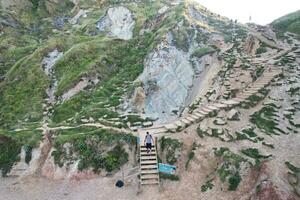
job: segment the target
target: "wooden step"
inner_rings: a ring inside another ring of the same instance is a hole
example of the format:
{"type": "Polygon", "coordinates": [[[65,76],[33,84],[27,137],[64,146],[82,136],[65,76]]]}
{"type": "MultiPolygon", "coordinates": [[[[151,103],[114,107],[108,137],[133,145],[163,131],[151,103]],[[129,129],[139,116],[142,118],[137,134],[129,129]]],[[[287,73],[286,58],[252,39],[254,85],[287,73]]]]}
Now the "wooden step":
{"type": "Polygon", "coordinates": [[[139,159],[144,160],[156,160],[156,156],[143,156],[139,159]]]}
{"type": "Polygon", "coordinates": [[[204,111],[208,113],[212,112],[213,110],[206,107],[202,107],[200,110],[204,111]]]}
{"type": "Polygon", "coordinates": [[[187,116],[186,119],[188,120],[192,123],[196,121],[197,120],[189,116],[187,116]]]}
{"type": "Polygon", "coordinates": [[[200,110],[196,110],[196,112],[205,116],[209,114],[210,113],[205,111],[198,109],[200,110]]]}
{"type": "Polygon", "coordinates": [[[153,165],[155,164],[151,165],[141,165],[141,170],[146,170],[153,169],[157,169],[158,168],[157,164],[153,165]]]}
{"type": "Polygon", "coordinates": [[[188,120],[184,118],[180,120],[182,121],[180,122],[182,122],[187,125],[191,124],[192,123],[188,120]]]}
{"type": "MultiPolygon", "coordinates": [[[[139,147],[142,149],[146,149],[146,146],[142,145],[139,147]]],[[[151,146],[154,150],[155,146],[154,145],[151,146]]]]}
{"type": "Polygon", "coordinates": [[[140,152],[140,155],[143,156],[156,156],[156,152],[152,150],[150,150],[152,151],[148,153],[146,152],[140,152]]]}
{"type": "Polygon", "coordinates": [[[157,174],[158,172],[158,170],[156,169],[142,169],[140,173],[143,174],[157,174]]]}
{"type": "Polygon", "coordinates": [[[213,105],[219,108],[224,108],[228,106],[226,104],[216,103],[213,105]]]}
{"type": "Polygon", "coordinates": [[[199,117],[200,118],[202,118],[206,116],[197,112],[193,112],[193,115],[195,115],[199,117]]]}
{"type": "Polygon", "coordinates": [[[218,108],[212,105],[207,105],[206,107],[209,109],[214,110],[218,110],[218,108]]]}
{"type": "Polygon", "coordinates": [[[141,176],[141,180],[150,179],[158,179],[159,178],[158,174],[144,174],[142,175],[141,176]]]}
{"type": "MultiPolygon", "coordinates": [[[[141,147],[140,152],[146,152],[147,154],[147,149],[145,148],[142,149],[141,147]]],[[[156,152],[155,148],[152,148],[151,151],[151,153],[156,153],[156,152]]],[[[150,152],[149,151],[149,153],[150,153],[150,152]]]]}
{"type": "Polygon", "coordinates": [[[157,160],[141,160],[141,165],[155,164],[157,164],[157,160]]]}
{"type": "Polygon", "coordinates": [[[220,103],[223,103],[229,105],[234,105],[239,104],[239,102],[231,100],[225,100],[220,103]]]}
{"type": "Polygon", "coordinates": [[[248,95],[252,95],[258,92],[256,91],[245,91],[241,94],[243,95],[248,94],[248,95]]]}
{"type": "Polygon", "coordinates": [[[191,114],[188,116],[194,119],[194,120],[198,120],[200,118],[198,116],[191,114]]]}

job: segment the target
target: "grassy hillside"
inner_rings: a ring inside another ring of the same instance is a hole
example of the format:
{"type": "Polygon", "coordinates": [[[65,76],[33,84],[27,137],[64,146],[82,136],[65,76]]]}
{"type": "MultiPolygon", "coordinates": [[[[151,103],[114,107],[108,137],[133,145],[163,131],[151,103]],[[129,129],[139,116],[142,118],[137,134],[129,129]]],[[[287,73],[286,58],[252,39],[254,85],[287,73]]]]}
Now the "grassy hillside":
{"type": "Polygon", "coordinates": [[[272,26],[280,33],[289,32],[294,33],[300,35],[300,10],[294,12],[279,18],[271,23],[272,26]]]}
{"type": "MultiPolygon", "coordinates": [[[[146,57],[158,44],[165,42],[168,34],[172,35],[172,45],[184,53],[193,52],[193,58],[198,59],[207,54],[220,51],[216,46],[223,37],[225,43],[231,44],[241,52],[240,45],[248,35],[246,29],[233,21],[219,16],[200,6],[188,6],[184,3],[178,4],[172,4],[168,1],[158,0],[154,2],[149,0],[137,3],[130,1],[102,1],[98,5],[91,1],[84,1],[73,8],[71,4],[66,1],[61,5],[47,1],[32,1],[34,6],[17,14],[7,12],[2,18],[12,23],[4,25],[3,32],[0,36],[0,51],[1,55],[0,82],[0,149],[8,150],[0,155],[0,165],[7,173],[11,165],[19,159],[18,154],[22,146],[35,147],[41,139],[41,132],[35,131],[46,121],[50,127],[66,126],[73,127],[65,131],[50,131],[56,151],[53,155],[57,164],[61,166],[67,161],[74,161],[81,156],[80,169],[86,169],[91,167],[98,171],[104,168],[108,171],[114,170],[127,161],[127,154],[122,155],[126,160],[121,160],[118,156],[123,150],[121,144],[116,145],[118,140],[123,140],[124,146],[128,138],[122,139],[122,135],[112,130],[104,129],[80,127],[83,123],[92,122],[115,128],[127,128],[128,123],[141,123],[150,120],[133,113],[124,115],[120,108],[125,98],[134,92],[135,88],[142,84],[134,82],[143,71],[146,57]],[[119,39],[97,29],[97,23],[106,14],[108,9],[119,4],[128,8],[132,13],[135,22],[132,39],[128,40],[119,39]],[[61,100],[62,96],[86,77],[97,77],[99,82],[81,91],[65,101],[61,100]],[[53,65],[53,74],[46,76],[42,66],[43,59],[55,50],[60,51],[62,56],[53,65]],[[65,143],[73,143],[77,157],[68,156],[63,147],[65,143]],[[80,9],[86,10],[86,16],[79,17],[75,25],[68,21],[77,14],[80,9]],[[55,87],[54,94],[56,98],[53,104],[48,101],[47,89],[55,87]],[[104,150],[113,144],[115,149],[98,156],[98,150],[103,147],[101,142],[105,142],[104,150]],[[97,145],[89,144],[94,137],[97,145]],[[8,151],[13,145],[16,151],[8,151]],[[164,6],[167,10],[158,12],[164,6]],[[99,167],[99,163],[107,163],[99,167]],[[15,129],[22,129],[18,133],[15,129]],[[7,167],[4,163],[10,163],[7,167]]],[[[135,140],[128,134],[130,141],[135,140]]]]}

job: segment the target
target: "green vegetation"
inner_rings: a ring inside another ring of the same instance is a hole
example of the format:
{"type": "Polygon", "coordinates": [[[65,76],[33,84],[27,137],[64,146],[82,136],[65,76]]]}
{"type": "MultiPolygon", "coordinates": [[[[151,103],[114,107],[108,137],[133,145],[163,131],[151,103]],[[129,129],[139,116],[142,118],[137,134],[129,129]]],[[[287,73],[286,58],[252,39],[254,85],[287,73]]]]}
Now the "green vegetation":
{"type": "Polygon", "coordinates": [[[251,74],[252,80],[254,81],[258,79],[263,73],[264,71],[264,67],[262,66],[258,66],[257,68],[256,66],[255,72],[251,74]]]}
{"type": "Polygon", "coordinates": [[[262,54],[266,52],[267,52],[267,48],[263,46],[260,46],[256,51],[256,55],[262,54]]]}
{"type": "Polygon", "coordinates": [[[241,180],[240,173],[239,175],[240,166],[242,162],[248,161],[241,156],[232,152],[227,148],[223,147],[222,147],[218,149],[214,148],[214,152],[216,156],[221,157],[223,162],[218,166],[217,172],[219,176],[221,181],[223,182],[227,180],[229,185],[228,190],[233,191],[231,190],[236,190],[241,180]]]}
{"type": "Polygon", "coordinates": [[[246,148],[248,149],[244,149],[240,151],[247,156],[255,159],[257,164],[258,163],[259,163],[261,159],[266,159],[272,156],[273,155],[264,156],[266,155],[261,155],[258,150],[259,149],[253,148],[246,148]]]}
{"type": "Polygon", "coordinates": [[[174,181],[179,181],[179,176],[173,174],[169,174],[161,173],[160,171],[159,176],[161,179],[166,179],[174,181]]]}
{"type": "Polygon", "coordinates": [[[237,173],[230,177],[228,181],[229,182],[229,186],[228,190],[231,191],[235,191],[239,184],[241,180],[241,177],[238,172],[237,173]]]}
{"type": "Polygon", "coordinates": [[[187,52],[189,48],[189,43],[188,39],[189,39],[188,31],[185,27],[181,26],[183,27],[178,27],[174,29],[171,31],[173,36],[173,41],[175,46],[187,52]]]}
{"type": "Polygon", "coordinates": [[[55,139],[54,145],[55,149],[52,153],[55,163],[61,167],[66,163],[70,163],[75,161],[79,159],[78,169],[81,170],[92,168],[95,173],[97,173],[104,169],[109,172],[113,171],[117,169],[121,166],[128,161],[128,154],[124,147],[125,144],[129,144],[131,149],[135,144],[136,140],[134,136],[126,134],[117,133],[111,130],[100,129],[94,128],[78,128],[80,129],[66,130],[60,131],[55,139]],[[63,146],[67,143],[71,144],[68,148],[63,146]]]}
{"type": "Polygon", "coordinates": [[[294,33],[300,35],[300,25],[299,27],[300,21],[300,12],[298,9],[298,11],[291,13],[280,18],[272,22],[271,24],[278,32],[278,36],[283,36],[284,31],[285,32],[289,32],[294,33]]]}
{"type": "Polygon", "coordinates": [[[166,160],[167,163],[173,165],[171,164],[175,164],[177,162],[178,154],[177,156],[178,151],[180,151],[182,147],[182,143],[176,139],[167,138],[163,136],[159,141],[160,143],[160,149],[162,153],[164,153],[166,160]]]}
{"type": "Polygon", "coordinates": [[[0,139],[0,169],[2,172],[2,176],[6,176],[10,171],[12,167],[15,162],[19,161],[19,156],[21,149],[21,145],[17,142],[14,140],[10,138],[1,136],[0,139]]]}
{"type": "Polygon", "coordinates": [[[29,163],[31,159],[31,155],[32,149],[38,145],[42,137],[42,135],[40,131],[21,131],[17,132],[11,131],[4,131],[0,130],[0,169],[2,172],[2,176],[6,176],[10,171],[15,162],[19,161],[19,155],[21,152],[22,145],[23,146],[26,154],[25,159],[25,163],[29,163]]]}
{"type": "Polygon", "coordinates": [[[202,47],[204,48],[199,48],[194,51],[192,55],[193,56],[198,57],[196,58],[200,58],[205,55],[210,54],[216,51],[215,50],[215,49],[211,47],[202,47]]]}
{"type": "Polygon", "coordinates": [[[290,170],[294,173],[300,173],[300,168],[295,166],[289,162],[287,161],[286,160],[285,164],[289,169],[290,170]]]}
{"type": "Polygon", "coordinates": [[[208,133],[200,128],[200,126],[198,126],[196,130],[199,137],[204,138],[204,135],[208,135],[208,133]]]}
{"type": "Polygon", "coordinates": [[[212,179],[208,180],[201,186],[201,192],[206,192],[208,190],[212,189],[214,185],[213,185],[212,181],[214,180],[212,179]]]}
{"type": "Polygon", "coordinates": [[[295,88],[292,87],[290,88],[289,88],[288,92],[287,90],[288,93],[291,97],[300,93],[300,87],[293,87],[295,88]]]}
{"type": "Polygon", "coordinates": [[[248,128],[244,129],[240,132],[235,132],[236,136],[235,140],[248,140],[252,142],[257,143],[258,141],[258,139],[253,127],[248,128]]]}
{"type": "Polygon", "coordinates": [[[195,152],[193,151],[195,151],[197,146],[195,142],[192,144],[192,149],[190,150],[188,154],[188,158],[185,165],[185,169],[187,169],[191,160],[195,157],[195,152]]]}
{"type": "Polygon", "coordinates": [[[101,87],[91,91],[82,92],[70,100],[62,104],[55,108],[53,120],[56,124],[75,115],[76,112],[80,112],[80,116],[92,117],[97,119],[107,115],[107,118],[113,118],[118,117],[117,113],[110,111],[110,109],[104,107],[103,105],[118,106],[121,102],[118,100],[127,90],[129,88],[127,83],[135,80],[138,75],[143,71],[143,60],[147,53],[154,39],[152,34],[144,34],[146,35],[142,38],[133,39],[128,42],[115,42],[116,46],[105,53],[112,56],[105,58],[106,62],[111,66],[111,69],[115,68],[115,72],[111,72],[106,81],[102,82],[101,87]],[[99,108],[99,101],[103,102],[102,107],[99,108]],[[136,45],[137,42],[140,45],[136,45]],[[113,101],[113,105],[111,105],[113,101]],[[98,111],[102,110],[102,112],[98,111]]]}
{"type": "Polygon", "coordinates": [[[258,49],[256,51],[256,55],[258,55],[259,57],[259,55],[264,53],[267,52],[267,48],[278,49],[276,46],[270,45],[262,41],[260,41],[260,45],[258,49]]]}
{"type": "Polygon", "coordinates": [[[278,124],[273,118],[276,114],[276,106],[272,104],[268,104],[270,105],[265,105],[262,109],[254,113],[251,117],[250,121],[254,124],[261,130],[265,133],[269,135],[272,134],[278,134],[274,131],[276,130],[281,132],[283,131],[277,128],[277,124],[278,124]]]}
{"type": "Polygon", "coordinates": [[[25,146],[24,144],[25,156],[25,161],[28,165],[31,160],[32,156],[32,148],[33,150],[32,146],[31,146],[27,144],[25,146]]]}
{"type": "MultiPolygon", "coordinates": [[[[120,98],[130,90],[132,83],[142,71],[144,58],[149,52],[160,40],[162,36],[175,26],[178,20],[182,19],[183,5],[175,6],[169,9],[163,20],[156,21],[150,32],[146,32],[143,36],[138,35],[145,22],[151,23],[161,6],[160,2],[150,3],[145,1],[139,5],[126,2],[136,17],[136,25],[133,34],[139,36],[127,41],[104,37],[103,34],[98,35],[88,28],[94,27],[99,17],[104,14],[109,2],[99,3],[101,10],[90,12],[88,17],[80,19],[78,26],[68,29],[68,33],[58,31],[52,32],[54,23],[48,23],[48,19],[28,27],[28,30],[34,29],[33,33],[21,32],[2,35],[0,48],[1,56],[0,78],[5,75],[7,79],[0,84],[0,108],[0,127],[6,129],[13,128],[17,121],[25,121],[29,124],[39,122],[42,117],[42,103],[46,95],[45,91],[49,86],[50,82],[43,72],[41,65],[41,60],[56,48],[65,55],[55,64],[55,74],[58,80],[58,89],[55,95],[59,96],[72,87],[84,76],[97,76],[102,83],[91,90],[81,92],[70,100],[55,106],[51,125],[66,124],[67,119],[74,118],[67,123],[78,123],[81,116],[92,117],[96,119],[106,116],[111,119],[119,116],[108,107],[116,107],[121,103],[120,98]]],[[[54,3],[50,14],[44,8],[44,3],[39,0],[31,0],[38,13],[30,14],[21,17],[28,25],[35,21],[36,16],[47,16],[59,12],[58,8],[64,8],[64,15],[70,15],[68,1],[63,1],[58,5],[54,3]]],[[[82,2],[82,7],[90,7],[91,2],[82,2]]]]}
{"type": "Polygon", "coordinates": [[[271,148],[274,149],[274,145],[273,144],[265,143],[267,142],[262,142],[262,144],[271,148]]]}
{"type": "Polygon", "coordinates": [[[32,2],[33,7],[33,11],[37,11],[39,4],[40,0],[30,0],[31,4],[32,2]]]}

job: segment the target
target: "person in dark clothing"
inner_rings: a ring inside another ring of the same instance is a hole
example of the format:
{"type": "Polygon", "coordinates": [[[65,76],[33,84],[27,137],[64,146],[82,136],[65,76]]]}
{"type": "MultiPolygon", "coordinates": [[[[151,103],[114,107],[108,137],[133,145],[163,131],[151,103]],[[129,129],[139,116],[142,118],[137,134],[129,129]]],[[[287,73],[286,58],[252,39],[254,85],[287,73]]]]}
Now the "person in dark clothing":
{"type": "Polygon", "coordinates": [[[152,143],[154,143],[152,135],[149,134],[149,132],[147,132],[145,138],[144,142],[147,150],[148,155],[150,152],[151,154],[152,143]]]}

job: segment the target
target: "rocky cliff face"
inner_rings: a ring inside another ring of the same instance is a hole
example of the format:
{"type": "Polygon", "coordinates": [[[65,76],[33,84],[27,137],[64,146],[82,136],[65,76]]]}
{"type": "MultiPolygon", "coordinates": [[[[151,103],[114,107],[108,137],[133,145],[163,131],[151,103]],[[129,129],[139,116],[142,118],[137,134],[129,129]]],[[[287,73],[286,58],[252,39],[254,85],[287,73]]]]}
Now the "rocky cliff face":
{"type": "Polygon", "coordinates": [[[189,54],[179,49],[172,45],[172,37],[169,33],[165,41],[158,45],[156,49],[147,56],[145,63],[145,68],[143,72],[139,77],[137,81],[141,83],[146,97],[143,103],[143,112],[153,118],[158,118],[162,123],[177,116],[177,113],[181,111],[182,109],[189,91],[192,86],[195,73],[191,63],[189,61],[189,54]]]}
{"type": "Polygon", "coordinates": [[[219,64],[216,56],[205,55],[200,58],[193,56],[193,52],[199,44],[190,44],[190,49],[186,52],[174,46],[173,35],[169,32],[163,41],[156,47],[154,51],[149,54],[145,61],[145,67],[143,72],[136,81],[142,85],[136,89],[132,102],[133,110],[136,110],[140,113],[153,119],[158,119],[157,123],[167,122],[176,118],[179,116],[186,106],[193,102],[202,90],[208,89],[199,83],[205,80],[205,76],[210,76],[209,71],[212,70],[218,71],[218,70],[214,63],[219,64]]]}
{"type": "Polygon", "coordinates": [[[132,38],[133,32],[132,34],[134,27],[135,23],[133,15],[130,10],[129,11],[126,7],[120,6],[121,7],[117,7],[109,8],[105,16],[104,16],[99,20],[97,24],[97,28],[101,31],[107,31],[108,35],[121,39],[127,40],[132,38]]]}

